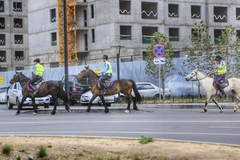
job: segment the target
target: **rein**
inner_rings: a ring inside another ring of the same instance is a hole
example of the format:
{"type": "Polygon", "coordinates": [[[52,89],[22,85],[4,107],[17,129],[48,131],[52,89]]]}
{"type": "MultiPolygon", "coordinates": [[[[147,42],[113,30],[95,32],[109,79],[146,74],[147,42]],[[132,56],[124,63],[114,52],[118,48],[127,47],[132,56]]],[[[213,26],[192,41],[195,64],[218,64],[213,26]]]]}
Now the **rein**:
{"type": "Polygon", "coordinates": [[[198,71],[197,71],[193,77],[191,77],[191,79],[195,76],[196,76],[196,80],[191,80],[194,81],[198,81],[199,82],[201,80],[205,79],[210,73],[210,72],[206,74],[203,78],[198,79],[196,75],[197,75],[198,71]]]}

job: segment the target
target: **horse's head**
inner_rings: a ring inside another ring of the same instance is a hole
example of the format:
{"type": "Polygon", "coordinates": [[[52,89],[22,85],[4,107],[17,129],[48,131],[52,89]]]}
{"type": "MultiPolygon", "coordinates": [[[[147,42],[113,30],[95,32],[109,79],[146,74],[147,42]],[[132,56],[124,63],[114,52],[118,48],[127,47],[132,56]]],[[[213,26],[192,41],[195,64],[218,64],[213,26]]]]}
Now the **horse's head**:
{"type": "Polygon", "coordinates": [[[14,82],[19,82],[21,78],[22,73],[20,72],[16,72],[16,73],[10,81],[9,80],[10,84],[16,83],[14,82]]]}
{"type": "Polygon", "coordinates": [[[196,69],[194,70],[186,76],[185,80],[188,81],[193,80],[191,81],[197,80],[198,69],[196,69]]]}
{"type": "Polygon", "coordinates": [[[90,69],[89,70],[89,66],[87,66],[79,73],[78,73],[77,77],[80,78],[87,76],[88,73],[90,69]]]}

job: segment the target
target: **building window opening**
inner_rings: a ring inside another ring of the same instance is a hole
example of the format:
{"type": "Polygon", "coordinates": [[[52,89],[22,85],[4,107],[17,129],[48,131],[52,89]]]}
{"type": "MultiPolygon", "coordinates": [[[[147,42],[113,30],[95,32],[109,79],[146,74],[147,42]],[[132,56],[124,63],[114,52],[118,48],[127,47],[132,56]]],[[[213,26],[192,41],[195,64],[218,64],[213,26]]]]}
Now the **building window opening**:
{"type": "Polygon", "coordinates": [[[50,12],[50,22],[56,22],[56,9],[51,9],[50,12]]]}
{"type": "Polygon", "coordinates": [[[58,68],[59,66],[59,62],[50,62],[50,68],[58,68]]]}
{"type": "Polygon", "coordinates": [[[5,29],[5,18],[0,18],[0,29],[5,29]]]}
{"type": "Polygon", "coordinates": [[[13,2],[13,11],[18,12],[22,12],[22,2],[13,2]]]}
{"type": "Polygon", "coordinates": [[[0,12],[4,12],[4,1],[0,1],[0,12]]]}
{"type": "Polygon", "coordinates": [[[84,34],[85,44],[85,51],[88,51],[88,35],[86,34],[84,34]]]}
{"type": "Polygon", "coordinates": [[[20,66],[16,67],[15,66],[16,70],[24,70],[24,67],[20,66]]]}
{"type": "Polygon", "coordinates": [[[94,16],[94,5],[89,6],[91,7],[91,17],[93,20],[94,16]]]}
{"type": "Polygon", "coordinates": [[[0,51],[0,62],[6,62],[6,51],[0,51]]]}
{"type": "Polygon", "coordinates": [[[0,34],[0,45],[5,45],[5,40],[6,42],[5,35],[5,34],[0,34]]]}
{"type": "Polygon", "coordinates": [[[237,30],[237,37],[240,38],[240,30],[237,30]]]}
{"type": "Polygon", "coordinates": [[[57,33],[55,32],[53,33],[51,33],[51,44],[52,46],[56,46],[57,44],[57,33]]]}
{"type": "Polygon", "coordinates": [[[191,18],[198,19],[202,18],[201,17],[201,6],[191,6],[191,18]]]}
{"type": "Polygon", "coordinates": [[[23,35],[15,35],[15,44],[23,44],[23,35]]]}
{"type": "Polygon", "coordinates": [[[236,20],[240,20],[240,8],[236,8],[236,20]]]}
{"type": "Polygon", "coordinates": [[[142,54],[143,60],[146,61],[147,56],[147,52],[145,51],[143,51],[142,54]]]}
{"type": "Polygon", "coordinates": [[[179,17],[178,4],[169,4],[168,7],[168,16],[174,18],[178,18],[179,17]]]}
{"type": "Polygon", "coordinates": [[[128,15],[132,14],[131,13],[131,1],[129,0],[119,0],[119,14],[128,15]]]}
{"type": "Polygon", "coordinates": [[[169,28],[169,41],[179,41],[179,28],[169,28]]]}
{"type": "Polygon", "coordinates": [[[180,51],[174,51],[173,57],[180,57],[180,51]]]}
{"type": "Polygon", "coordinates": [[[18,61],[23,61],[24,59],[24,52],[22,51],[15,51],[15,60],[18,61]]]}
{"type": "Polygon", "coordinates": [[[84,17],[84,26],[87,27],[87,10],[85,10],[83,11],[84,17]]]}
{"type": "Polygon", "coordinates": [[[92,35],[92,43],[95,43],[95,30],[93,29],[91,29],[92,35]]]}
{"type": "Polygon", "coordinates": [[[158,18],[157,13],[158,15],[157,8],[157,3],[149,2],[142,2],[142,19],[156,19],[158,18]]]}
{"type": "Polygon", "coordinates": [[[154,33],[158,31],[158,27],[142,27],[142,43],[147,44],[149,44],[150,43],[154,33]]]}
{"type": "Polygon", "coordinates": [[[131,26],[120,26],[120,40],[131,40],[131,26]]]}
{"type": "Polygon", "coordinates": [[[214,7],[214,22],[227,22],[227,7],[214,7]]]}
{"type": "Polygon", "coordinates": [[[221,42],[221,37],[222,31],[225,31],[222,29],[215,29],[214,32],[214,43],[218,43],[217,44],[221,42]]]}
{"type": "Polygon", "coordinates": [[[23,27],[22,24],[23,26],[22,19],[14,18],[14,28],[23,28],[23,27]]]}

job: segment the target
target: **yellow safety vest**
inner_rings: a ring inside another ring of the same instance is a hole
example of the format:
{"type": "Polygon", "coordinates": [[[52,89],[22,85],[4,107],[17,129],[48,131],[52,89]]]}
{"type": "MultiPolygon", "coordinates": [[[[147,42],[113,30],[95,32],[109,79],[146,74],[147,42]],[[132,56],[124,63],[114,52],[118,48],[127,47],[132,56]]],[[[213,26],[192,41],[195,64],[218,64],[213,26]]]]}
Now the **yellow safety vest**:
{"type": "Polygon", "coordinates": [[[36,69],[34,73],[33,74],[37,76],[43,77],[44,67],[40,64],[36,64],[35,67],[36,65],[36,69]]]}
{"type": "Polygon", "coordinates": [[[109,67],[109,68],[105,73],[107,74],[111,73],[112,75],[112,68],[111,63],[107,61],[108,62],[106,62],[109,67]]]}
{"type": "Polygon", "coordinates": [[[217,71],[217,75],[222,75],[226,73],[227,71],[227,67],[225,62],[223,61],[222,61],[225,65],[226,66],[222,69],[220,69],[217,71]]]}

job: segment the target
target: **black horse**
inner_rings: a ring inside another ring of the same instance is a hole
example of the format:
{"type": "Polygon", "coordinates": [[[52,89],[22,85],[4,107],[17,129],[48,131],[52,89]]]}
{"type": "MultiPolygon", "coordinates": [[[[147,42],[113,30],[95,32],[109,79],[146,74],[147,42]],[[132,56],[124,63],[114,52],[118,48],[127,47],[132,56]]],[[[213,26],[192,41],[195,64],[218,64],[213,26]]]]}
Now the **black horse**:
{"type": "MultiPolygon", "coordinates": [[[[126,98],[128,105],[126,111],[125,109],[125,113],[129,113],[130,112],[130,108],[131,100],[133,101],[133,109],[138,110],[139,110],[136,104],[136,102],[140,102],[142,100],[141,97],[140,93],[138,92],[136,84],[133,80],[129,79],[122,79],[114,81],[112,87],[108,88],[107,91],[107,95],[113,95],[121,92],[122,93],[123,93],[125,98],[126,98]],[[132,95],[132,89],[133,91],[135,96],[132,95]]],[[[105,111],[103,112],[107,113],[109,112],[108,108],[105,103],[104,97],[101,93],[102,88],[98,85],[96,85],[99,78],[89,67],[85,67],[77,76],[79,77],[77,78],[88,77],[90,80],[91,90],[93,95],[92,98],[89,103],[87,110],[87,112],[90,112],[92,103],[94,99],[98,96],[99,96],[102,101],[105,108],[105,111]]]]}
{"type": "Polygon", "coordinates": [[[27,84],[30,78],[27,77],[20,72],[16,72],[16,73],[12,79],[10,80],[10,84],[12,84],[16,82],[19,82],[22,88],[22,96],[23,94],[22,100],[20,104],[16,113],[17,116],[19,114],[23,104],[27,97],[29,97],[32,99],[34,110],[33,115],[36,115],[37,111],[37,108],[35,104],[35,97],[43,97],[49,95],[49,94],[52,95],[52,99],[54,103],[54,107],[52,112],[51,113],[53,116],[56,112],[57,104],[58,104],[57,99],[58,98],[62,99],[64,101],[65,105],[65,109],[70,113],[71,111],[69,107],[69,101],[68,101],[66,92],[63,89],[63,83],[60,81],[50,81],[42,82],[42,83],[38,91],[36,96],[33,95],[33,92],[29,91],[27,88],[27,84]]]}

